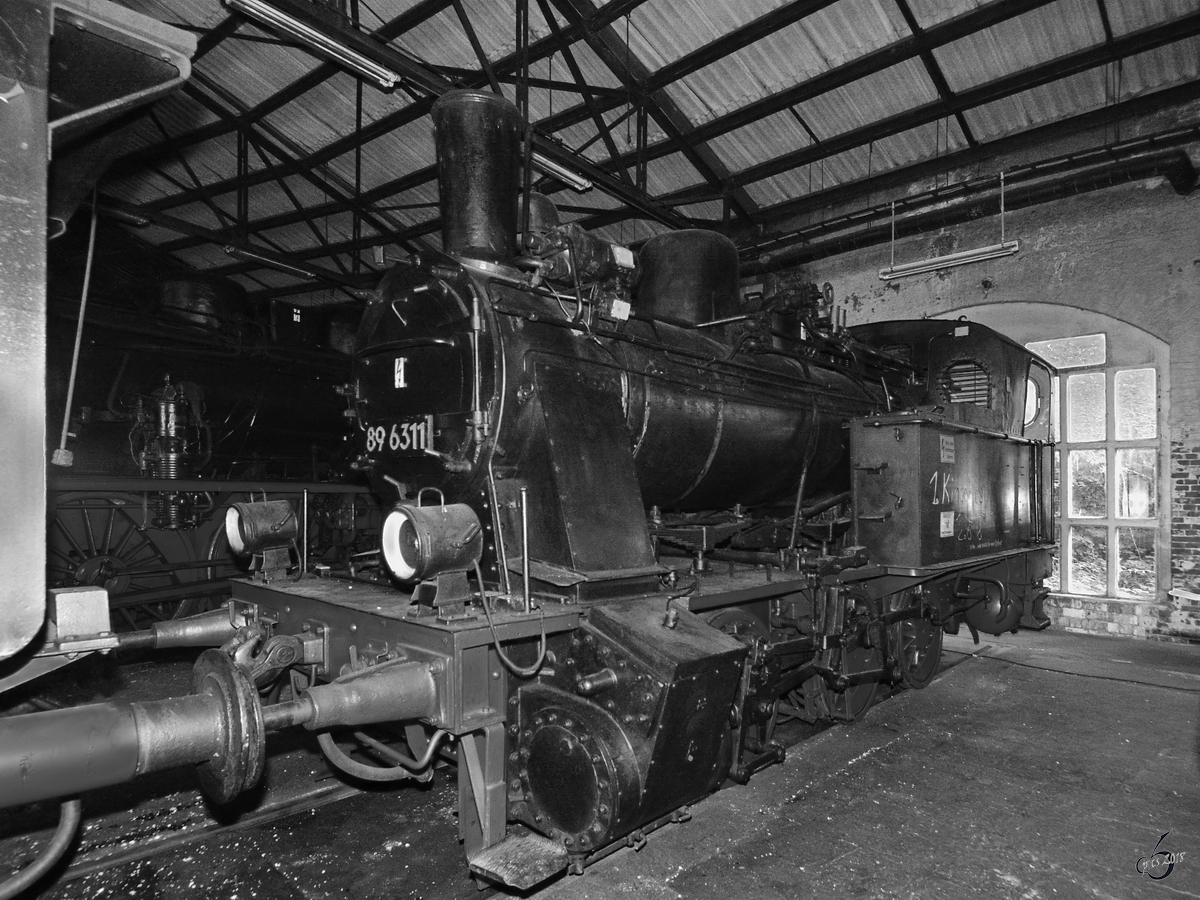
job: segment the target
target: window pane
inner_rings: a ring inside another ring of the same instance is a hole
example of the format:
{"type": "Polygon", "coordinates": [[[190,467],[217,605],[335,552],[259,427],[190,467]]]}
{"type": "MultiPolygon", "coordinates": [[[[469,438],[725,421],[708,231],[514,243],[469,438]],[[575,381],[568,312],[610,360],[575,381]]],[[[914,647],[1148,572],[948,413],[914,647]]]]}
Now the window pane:
{"type": "Polygon", "coordinates": [[[1116,455],[1117,517],[1122,518],[1154,518],[1157,514],[1158,450],[1147,448],[1117,450],[1116,455]]]}
{"type": "Polygon", "coordinates": [[[1107,514],[1106,490],[1107,476],[1107,455],[1105,450],[1069,451],[1068,512],[1069,517],[1104,518],[1107,514]]]}
{"type": "Polygon", "coordinates": [[[1072,526],[1069,530],[1069,539],[1068,592],[1072,593],[1094,595],[1103,595],[1107,593],[1107,528],[1103,526],[1072,526]]]}
{"type": "Polygon", "coordinates": [[[1156,371],[1152,368],[1118,371],[1114,377],[1116,436],[1118,440],[1132,440],[1154,438],[1157,434],[1156,371]]]}
{"type": "Polygon", "coordinates": [[[1153,597],[1155,592],[1156,574],[1155,534],[1154,529],[1123,527],[1118,529],[1119,566],[1118,577],[1118,592],[1124,595],[1140,597],[1153,597]]]}
{"type": "Polygon", "coordinates": [[[1056,447],[1053,452],[1052,491],[1051,497],[1052,503],[1052,519],[1057,522],[1060,517],[1061,509],[1061,451],[1056,447]]]}
{"type": "Polygon", "coordinates": [[[1026,384],[1026,394],[1025,411],[1023,420],[1023,424],[1027,427],[1036,419],[1041,410],[1041,394],[1038,384],[1032,378],[1028,378],[1026,384]]]}
{"type": "Polygon", "coordinates": [[[1104,440],[1106,436],[1106,382],[1104,373],[1091,373],[1070,376],[1067,381],[1067,442],[1083,442],[1104,440]]]}
{"type": "Polygon", "coordinates": [[[1058,442],[1061,438],[1060,412],[1062,405],[1060,401],[1060,379],[1057,375],[1052,378],[1052,394],[1053,398],[1051,410],[1051,441],[1058,442]]]}
{"type": "Polygon", "coordinates": [[[1105,335],[1103,333],[1027,343],[1026,347],[1041,356],[1059,369],[1075,368],[1102,365],[1106,363],[1106,352],[1105,335]]]}

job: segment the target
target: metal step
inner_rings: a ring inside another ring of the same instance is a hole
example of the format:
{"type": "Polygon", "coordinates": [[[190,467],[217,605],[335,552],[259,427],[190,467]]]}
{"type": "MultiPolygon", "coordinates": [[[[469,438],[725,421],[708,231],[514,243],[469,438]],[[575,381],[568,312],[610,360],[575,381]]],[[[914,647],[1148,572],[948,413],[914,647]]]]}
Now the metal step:
{"type": "Polygon", "coordinates": [[[567,851],[564,846],[541,835],[524,829],[514,829],[504,840],[484,849],[469,860],[470,869],[474,873],[490,880],[521,890],[525,890],[566,869],[568,861],[567,851]]]}

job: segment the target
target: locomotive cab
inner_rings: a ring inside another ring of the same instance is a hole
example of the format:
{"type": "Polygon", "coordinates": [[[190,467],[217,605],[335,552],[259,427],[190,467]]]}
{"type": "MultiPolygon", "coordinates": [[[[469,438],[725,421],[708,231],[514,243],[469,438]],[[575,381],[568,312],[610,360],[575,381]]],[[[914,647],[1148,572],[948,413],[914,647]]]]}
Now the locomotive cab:
{"type": "Polygon", "coordinates": [[[963,320],[917,320],[873,323],[849,329],[855,338],[911,363],[922,376],[922,387],[915,404],[916,408],[936,411],[947,418],[1020,437],[1049,440],[1052,367],[1025,348],[985,326],[963,320]]]}

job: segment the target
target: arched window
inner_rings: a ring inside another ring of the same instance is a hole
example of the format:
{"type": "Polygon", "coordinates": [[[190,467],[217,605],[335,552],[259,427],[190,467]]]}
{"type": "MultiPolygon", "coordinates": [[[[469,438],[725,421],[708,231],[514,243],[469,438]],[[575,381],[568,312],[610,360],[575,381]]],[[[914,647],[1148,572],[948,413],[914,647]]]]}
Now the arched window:
{"type": "Polygon", "coordinates": [[[1049,304],[998,304],[954,311],[997,329],[1044,356],[1060,370],[1054,386],[1055,491],[1054,514],[1060,546],[1050,590],[1067,595],[1146,601],[1164,597],[1169,587],[1169,444],[1166,436],[1168,345],[1137,328],[1101,314],[1049,304]]]}
{"type": "Polygon", "coordinates": [[[1060,417],[1057,423],[1056,481],[1060,488],[1056,514],[1061,529],[1060,590],[1070,594],[1151,599],[1157,595],[1157,537],[1159,506],[1159,440],[1157,370],[1154,366],[1111,364],[1106,332],[1032,342],[1027,345],[1059,368],[1060,417]]]}

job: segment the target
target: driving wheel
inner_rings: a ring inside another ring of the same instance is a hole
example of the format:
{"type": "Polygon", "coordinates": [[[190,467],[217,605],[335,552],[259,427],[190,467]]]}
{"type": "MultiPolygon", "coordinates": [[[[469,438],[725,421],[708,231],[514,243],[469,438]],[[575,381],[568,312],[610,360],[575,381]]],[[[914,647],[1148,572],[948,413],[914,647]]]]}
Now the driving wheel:
{"type": "Polygon", "coordinates": [[[52,501],[47,532],[47,587],[98,586],[107,588],[115,628],[141,630],[158,621],[185,616],[196,610],[196,598],[181,595],[186,591],[186,582],[195,578],[190,545],[181,533],[142,527],[142,496],[134,494],[62,494],[52,501]]]}
{"type": "MultiPolygon", "coordinates": [[[[938,670],[943,640],[943,630],[924,617],[897,622],[888,629],[892,655],[898,667],[902,683],[906,686],[915,689],[921,689],[928,685],[938,670]]],[[[912,606],[914,594],[907,591],[893,595],[891,609],[896,610],[912,606]]]]}
{"type": "MultiPolygon", "coordinates": [[[[770,640],[770,630],[763,621],[746,610],[734,606],[711,613],[706,620],[708,624],[724,633],[733,637],[744,643],[752,645],[757,639],[770,640]]],[[[773,738],[779,718],[780,705],[779,699],[772,701],[765,701],[765,706],[760,711],[763,715],[747,728],[747,744],[755,751],[761,750],[773,738]]]]}

